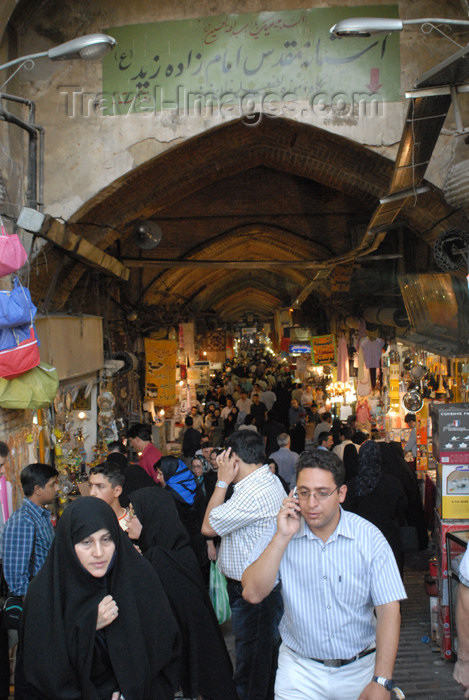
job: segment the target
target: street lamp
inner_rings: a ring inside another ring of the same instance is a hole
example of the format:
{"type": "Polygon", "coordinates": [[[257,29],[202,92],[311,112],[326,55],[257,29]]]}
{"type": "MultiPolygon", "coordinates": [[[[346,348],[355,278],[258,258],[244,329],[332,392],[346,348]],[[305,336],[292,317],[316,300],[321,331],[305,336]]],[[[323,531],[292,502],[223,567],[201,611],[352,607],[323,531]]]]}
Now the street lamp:
{"type": "Polygon", "coordinates": [[[465,27],[469,27],[469,21],[448,19],[444,18],[425,18],[404,20],[393,18],[384,18],[358,17],[341,20],[331,27],[330,33],[338,37],[354,36],[359,37],[369,37],[381,33],[386,33],[402,31],[405,25],[422,25],[426,24],[433,25],[441,24],[465,27]]]}
{"type": "Polygon", "coordinates": [[[52,61],[77,59],[90,60],[95,60],[100,58],[110,51],[117,42],[113,37],[99,33],[95,33],[76,38],[61,44],[46,51],[23,56],[15,59],[0,66],[0,70],[11,67],[19,63],[38,58],[47,57],[52,61]]]}

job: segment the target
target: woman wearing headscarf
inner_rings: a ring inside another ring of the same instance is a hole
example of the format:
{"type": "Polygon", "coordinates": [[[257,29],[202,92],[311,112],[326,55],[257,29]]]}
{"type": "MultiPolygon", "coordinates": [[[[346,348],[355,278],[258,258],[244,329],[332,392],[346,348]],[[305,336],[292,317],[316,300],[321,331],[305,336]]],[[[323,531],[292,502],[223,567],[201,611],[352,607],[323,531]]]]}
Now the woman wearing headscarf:
{"type": "MultiPolygon", "coordinates": [[[[428,534],[422,500],[416,474],[410,468],[404,458],[404,454],[400,443],[396,442],[384,443],[378,443],[381,450],[383,471],[393,476],[399,480],[407,498],[407,508],[405,513],[406,521],[408,525],[416,528],[418,539],[419,549],[424,550],[428,545],[428,534]]],[[[431,529],[430,523],[428,529],[431,529]]]]}
{"type": "Polygon", "coordinates": [[[143,489],[132,493],[130,512],[127,517],[129,537],[137,542],[144,556],[155,568],[166,592],[180,628],[183,641],[181,686],[185,697],[193,698],[202,696],[211,700],[236,700],[237,696],[232,679],[232,665],[194,554],[189,544],[187,533],[179,519],[174,503],[168,493],[161,489],[143,489]]]}
{"type": "Polygon", "coordinates": [[[173,697],[178,684],[180,644],[179,630],[160,581],[153,568],[138,553],[120,527],[113,511],[103,500],[90,497],[80,497],[67,508],[59,522],[55,538],[43,567],[31,583],[25,601],[20,640],[20,653],[27,690],[25,697],[32,700],[116,700],[122,696],[127,700],[165,700],[173,697]]]}
{"type": "Polygon", "coordinates": [[[346,497],[343,506],[346,510],[354,512],[372,523],[379,528],[391,546],[402,576],[403,570],[403,554],[400,533],[400,526],[404,521],[404,515],[407,505],[407,498],[398,480],[392,476],[382,472],[381,452],[378,443],[369,440],[363,443],[358,454],[358,474],[350,480],[346,497]]]}
{"type": "Polygon", "coordinates": [[[201,528],[205,512],[205,502],[202,491],[196,482],[194,475],[183,461],[173,456],[163,456],[155,466],[162,486],[173,498],[180,519],[187,531],[190,543],[207,583],[209,575],[209,562],[206,541],[201,532],[201,528]]]}

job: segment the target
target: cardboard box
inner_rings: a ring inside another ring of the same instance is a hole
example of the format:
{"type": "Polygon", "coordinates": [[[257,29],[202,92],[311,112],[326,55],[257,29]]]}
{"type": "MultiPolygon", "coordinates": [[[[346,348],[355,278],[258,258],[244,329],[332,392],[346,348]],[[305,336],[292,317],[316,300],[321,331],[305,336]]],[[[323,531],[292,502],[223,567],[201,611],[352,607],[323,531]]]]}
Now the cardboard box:
{"type": "Polygon", "coordinates": [[[443,520],[450,519],[456,519],[469,520],[469,464],[443,464],[439,463],[437,469],[437,487],[438,499],[437,508],[443,520]]]}
{"type": "Polygon", "coordinates": [[[432,431],[433,453],[435,459],[443,464],[469,464],[469,403],[459,404],[434,404],[429,408],[432,420],[432,431]]]}

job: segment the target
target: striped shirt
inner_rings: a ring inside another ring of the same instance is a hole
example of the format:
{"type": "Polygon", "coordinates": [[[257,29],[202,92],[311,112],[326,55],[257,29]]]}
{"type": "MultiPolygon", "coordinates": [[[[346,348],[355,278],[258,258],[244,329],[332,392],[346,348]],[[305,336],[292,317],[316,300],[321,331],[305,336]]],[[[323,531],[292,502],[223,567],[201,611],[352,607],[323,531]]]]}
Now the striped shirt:
{"type": "Polygon", "coordinates": [[[212,528],[222,539],[218,559],[218,565],[221,571],[228,577],[240,581],[250,555],[259,540],[265,532],[271,532],[285,495],[283,487],[278,478],[272,474],[268,465],[260,467],[239,482],[235,484],[233,496],[225,503],[213,509],[210,514],[209,521],[212,528]]]}
{"type": "Polygon", "coordinates": [[[4,573],[11,594],[19,596],[26,594],[31,575],[35,576],[42,566],[53,540],[54,534],[50,519],[50,512],[46,509],[33,503],[29,498],[25,498],[20,508],[16,510],[6,522],[3,537],[2,554],[4,573]],[[36,532],[35,545],[34,566],[32,572],[30,567],[34,537],[36,532]]]}
{"type": "MultiPolygon", "coordinates": [[[[376,527],[362,518],[341,508],[341,517],[337,528],[325,543],[313,533],[303,519],[299,530],[289,543],[281,561],[279,570],[285,612],[279,627],[283,643],[304,657],[324,659],[350,658],[368,647],[376,638],[373,607],[407,598],[393,553],[384,537],[376,527]]],[[[255,561],[269,543],[275,531],[275,525],[270,534],[266,534],[258,544],[248,563],[255,561]]]]}

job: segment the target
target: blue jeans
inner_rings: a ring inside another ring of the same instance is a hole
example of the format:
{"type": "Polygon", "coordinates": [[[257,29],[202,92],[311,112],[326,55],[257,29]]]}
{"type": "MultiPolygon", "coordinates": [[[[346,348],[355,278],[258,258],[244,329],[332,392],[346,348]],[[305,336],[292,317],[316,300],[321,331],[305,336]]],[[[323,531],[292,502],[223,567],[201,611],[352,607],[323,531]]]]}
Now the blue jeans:
{"type": "Polygon", "coordinates": [[[227,586],[232,614],[232,626],[235,639],[236,659],[236,667],[234,678],[236,689],[240,700],[273,700],[273,693],[280,640],[278,626],[283,613],[283,602],[280,589],[280,583],[261,603],[255,604],[249,603],[243,599],[241,583],[228,579],[227,586]]]}

